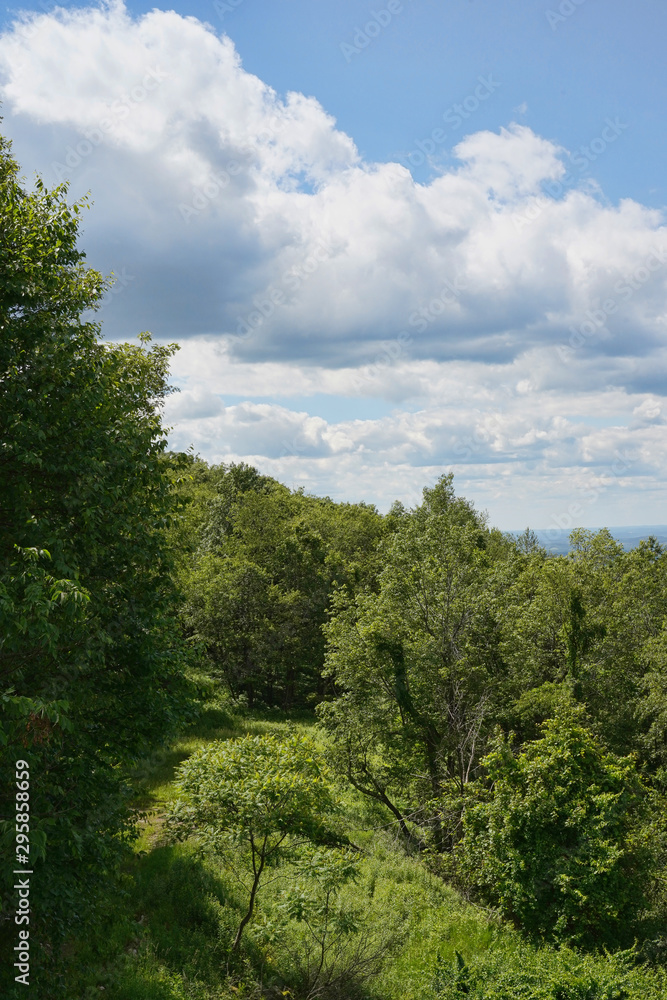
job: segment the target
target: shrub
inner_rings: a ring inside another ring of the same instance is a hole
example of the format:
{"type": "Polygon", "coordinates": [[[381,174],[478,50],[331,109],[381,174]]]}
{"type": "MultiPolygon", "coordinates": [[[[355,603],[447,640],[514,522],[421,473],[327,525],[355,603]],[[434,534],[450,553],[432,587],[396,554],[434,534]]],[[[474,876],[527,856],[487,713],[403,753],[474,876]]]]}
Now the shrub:
{"type": "Polygon", "coordinates": [[[633,926],[643,905],[652,857],[637,829],[646,793],[631,759],[610,755],[584,726],[582,710],[571,711],[545,723],[543,738],[524,745],[523,751],[515,757],[507,740],[501,738],[484,762],[492,786],[487,798],[467,810],[464,821],[465,836],[459,851],[462,872],[487,902],[499,907],[503,915],[532,935],[588,947],[616,947],[632,942],[633,926]]]}
{"type": "Polygon", "coordinates": [[[467,962],[457,951],[455,962],[439,959],[436,970],[433,994],[441,1000],[459,1000],[465,994],[469,1000],[662,1000],[666,984],[664,976],[635,968],[633,954],[626,952],[604,957],[582,956],[566,947],[555,951],[548,948],[514,947],[510,946],[493,949],[467,962]]]}
{"type": "Polygon", "coordinates": [[[254,914],[256,898],[268,869],[296,853],[293,837],[300,841],[323,835],[322,819],[333,804],[326,769],[309,737],[294,734],[283,741],[269,734],[215,742],[196,752],[181,765],[177,785],[185,798],[175,806],[172,821],[181,822],[184,830],[198,834],[202,841],[224,856],[248,895],[247,908],[236,933],[233,950],[238,951],[244,929],[254,914]]]}

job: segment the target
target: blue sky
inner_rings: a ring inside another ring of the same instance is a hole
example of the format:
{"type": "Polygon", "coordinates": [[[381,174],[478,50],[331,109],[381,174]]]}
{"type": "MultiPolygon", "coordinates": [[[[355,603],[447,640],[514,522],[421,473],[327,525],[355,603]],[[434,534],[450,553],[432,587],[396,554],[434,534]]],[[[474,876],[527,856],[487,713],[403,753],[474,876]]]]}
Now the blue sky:
{"type": "MultiPolygon", "coordinates": [[[[661,0],[642,0],[632,6],[622,0],[584,0],[567,15],[560,14],[558,3],[543,0],[407,0],[385,28],[359,53],[341,52],[341,44],[353,44],[357,29],[374,20],[371,13],[387,6],[356,1],[275,3],[268,0],[245,0],[229,11],[223,0],[217,17],[212,4],[186,4],[178,10],[206,19],[232,36],[247,68],[282,93],[294,89],[317,98],[369,160],[400,159],[441,124],[443,113],[473,94],[479,77],[491,75],[501,86],[456,130],[451,129],[439,152],[444,163],[456,139],[474,129],[495,129],[517,118],[572,151],[598,137],[608,116],[619,116],[629,127],[627,139],[589,167],[611,200],[630,196],[655,207],[667,205],[664,110],[667,105],[667,75],[664,69],[664,47],[667,36],[667,9],[661,0]]],[[[426,168],[414,170],[415,178],[425,181],[431,172],[426,168]]]]}
{"type": "Polygon", "coordinates": [[[289,483],[341,499],[416,503],[423,487],[451,468],[458,487],[503,528],[658,523],[664,521],[667,268],[664,45],[667,9],[659,0],[628,4],[619,0],[478,0],[389,2],[218,0],[155,10],[147,5],[30,5],[6,10],[0,24],[0,91],[6,132],[28,177],[37,169],[49,183],[68,178],[73,198],[91,190],[94,206],[85,218],[83,240],[91,264],[118,278],[98,315],[108,338],[130,337],[143,328],[182,345],[172,373],[182,391],[167,406],[174,447],[192,446],[210,461],[248,460],[289,483]]]}

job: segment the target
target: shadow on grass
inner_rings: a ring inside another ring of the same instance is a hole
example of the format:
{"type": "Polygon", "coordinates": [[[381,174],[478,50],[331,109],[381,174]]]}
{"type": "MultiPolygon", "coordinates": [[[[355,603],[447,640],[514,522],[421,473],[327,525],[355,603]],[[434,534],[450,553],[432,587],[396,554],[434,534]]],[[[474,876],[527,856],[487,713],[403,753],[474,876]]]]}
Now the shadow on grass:
{"type": "Polygon", "coordinates": [[[175,744],[168,748],[163,748],[142,763],[133,776],[136,790],[135,805],[140,811],[148,811],[160,805],[166,796],[159,793],[173,782],[176,768],[181,762],[189,757],[196,747],[218,739],[228,739],[241,734],[239,719],[223,706],[209,706],[203,710],[194,723],[183,732],[175,744]]]}
{"type": "Polygon", "coordinates": [[[127,961],[107,995],[116,1000],[175,1000],[181,997],[218,997],[226,989],[230,942],[239,919],[237,905],[220,878],[206,868],[186,845],[160,846],[134,861],[131,903],[137,925],[140,929],[140,939],[127,949],[127,961]]]}
{"type": "MultiPolygon", "coordinates": [[[[245,935],[240,955],[232,954],[231,945],[246,904],[230,885],[204,862],[189,844],[158,846],[133,860],[131,873],[132,889],[128,903],[138,935],[125,949],[125,957],[106,987],[105,995],[112,1000],[217,1000],[284,996],[285,983],[293,979],[292,969],[280,967],[283,961],[270,968],[264,950],[251,935],[245,935]]],[[[364,992],[354,993],[354,1000],[367,997],[364,992]]],[[[294,999],[301,993],[291,994],[294,999]]]]}
{"type": "Polygon", "coordinates": [[[228,707],[224,706],[210,706],[205,708],[192,725],[188,727],[184,734],[184,738],[198,738],[204,740],[222,739],[234,734],[239,725],[239,718],[228,707]]]}

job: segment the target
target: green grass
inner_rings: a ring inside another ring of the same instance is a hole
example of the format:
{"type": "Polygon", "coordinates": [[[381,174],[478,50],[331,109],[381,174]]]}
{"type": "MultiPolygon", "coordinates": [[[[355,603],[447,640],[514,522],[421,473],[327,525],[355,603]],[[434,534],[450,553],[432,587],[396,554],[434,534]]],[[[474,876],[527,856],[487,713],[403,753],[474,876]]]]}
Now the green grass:
{"type": "MultiPolygon", "coordinates": [[[[230,945],[244,905],[241,891],[219,861],[201,854],[194,843],[168,844],[162,827],[164,815],[176,795],[173,783],[175,766],[196,749],[214,740],[261,733],[285,733],[289,728],[312,729],[314,718],[302,715],[289,719],[272,714],[237,715],[225,705],[212,705],[168,751],[156,756],[137,773],[138,805],[148,814],[117,895],[109,898],[103,932],[73,946],[69,997],[84,1000],[105,996],[110,1000],[229,1000],[285,997],[300,1000],[305,996],[299,976],[299,952],[307,943],[307,929],[300,923],[276,920],[283,894],[293,882],[293,872],[286,866],[280,879],[261,892],[256,920],[248,926],[240,958],[231,958],[230,945]]],[[[406,856],[384,810],[347,787],[340,789],[342,828],[363,851],[358,882],[341,891],[344,906],[361,914],[361,935],[346,938],[347,958],[362,940],[383,951],[383,966],[372,979],[335,995],[334,1000],[473,1000],[658,1000],[667,996],[667,982],[661,973],[638,970],[627,958],[586,958],[566,949],[537,948],[524,943],[519,935],[483,909],[466,902],[416,858],[406,856]]]]}

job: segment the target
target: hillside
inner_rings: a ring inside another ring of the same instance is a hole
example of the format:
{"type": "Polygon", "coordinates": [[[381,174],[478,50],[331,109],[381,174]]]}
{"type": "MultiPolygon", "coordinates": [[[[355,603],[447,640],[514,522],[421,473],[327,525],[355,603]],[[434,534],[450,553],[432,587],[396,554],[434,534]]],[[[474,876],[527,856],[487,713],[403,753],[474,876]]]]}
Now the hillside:
{"type": "Polygon", "coordinates": [[[302,924],[285,916],[285,902],[295,890],[295,866],[285,865],[276,873],[281,877],[267,888],[240,961],[230,963],[230,938],[244,906],[238,886],[218,858],[200,853],[194,839],[180,844],[164,833],[164,818],[177,797],[173,781],[174,766],[212,741],[233,740],[248,734],[313,733],[313,722],[303,715],[281,720],[274,713],[238,714],[226,703],[209,703],[198,723],[176,743],[171,751],[145,767],[137,779],[145,815],[134,858],[125,869],[125,895],[112,901],[102,934],[93,945],[81,943],[71,957],[70,995],[86,998],[103,994],[112,1000],[219,1000],[236,997],[327,996],[373,1000],[432,1000],[463,995],[481,999],[520,997],[538,998],[585,997],[589,1000],[623,997],[627,1000],[658,1000],[667,988],[665,973],[636,970],[631,953],[591,958],[567,948],[556,949],[529,944],[493,912],[464,899],[429,868],[437,867],[405,852],[395,828],[384,813],[341,784],[340,828],[360,850],[357,881],[344,887],[339,903],[354,920],[339,943],[327,940],[327,956],[337,973],[358,967],[362,948],[374,959],[366,971],[374,973],[364,983],[344,982],[328,993],[312,980],[317,961],[307,961],[308,933],[302,924]]]}

